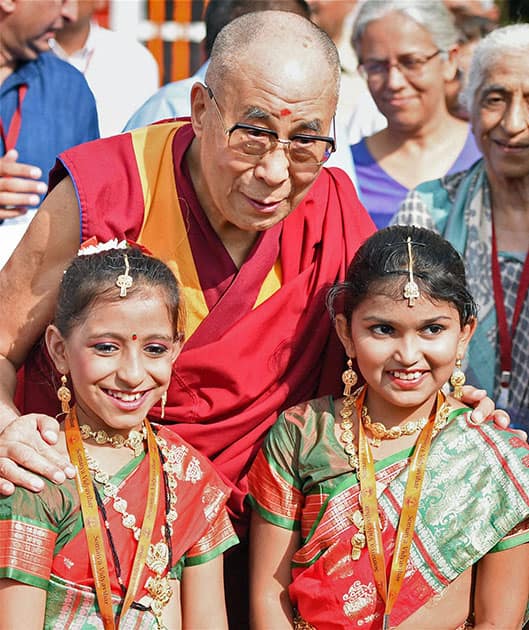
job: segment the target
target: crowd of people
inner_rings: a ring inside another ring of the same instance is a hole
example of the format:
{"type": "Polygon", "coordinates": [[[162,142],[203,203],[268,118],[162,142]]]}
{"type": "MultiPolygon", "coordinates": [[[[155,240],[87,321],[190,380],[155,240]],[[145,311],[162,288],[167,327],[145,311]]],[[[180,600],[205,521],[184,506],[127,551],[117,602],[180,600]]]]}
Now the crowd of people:
{"type": "Polygon", "coordinates": [[[151,56],[138,44],[121,42],[114,66],[104,67],[111,39],[92,19],[102,0],[0,0],[0,244],[0,541],[0,630],[75,627],[322,629],[357,627],[410,629],[521,628],[529,618],[529,448],[523,430],[529,429],[529,261],[529,209],[526,187],[529,170],[529,24],[500,25],[494,3],[475,1],[480,13],[469,17],[460,4],[438,0],[338,1],[210,0],[205,13],[206,41],[204,64],[192,78],[154,90],[151,56]],[[101,77],[135,78],[129,97],[128,89],[101,77]],[[129,102],[116,112],[114,93],[129,102]],[[117,66],[135,63],[133,75],[117,66]]]}

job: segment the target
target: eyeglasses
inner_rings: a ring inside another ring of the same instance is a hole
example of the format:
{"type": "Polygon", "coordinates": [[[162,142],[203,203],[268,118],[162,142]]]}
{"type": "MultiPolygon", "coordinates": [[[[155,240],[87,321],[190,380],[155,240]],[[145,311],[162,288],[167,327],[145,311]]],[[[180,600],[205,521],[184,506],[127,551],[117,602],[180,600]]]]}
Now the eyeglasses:
{"type": "Polygon", "coordinates": [[[297,134],[286,140],[279,137],[276,131],[270,129],[239,122],[228,128],[225,123],[216,99],[210,87],[205,86],[220,119],[224,132],[228,137],[228,146],[235,152],[248,158],[255,158],[256,162],[269,152],[273,151],[279,143],[286,148],[287,155],[292,168],[299,170],[315,168],[325,163],[336,149],[335,121],[333,116],[333,137],[321,136],[306,134],[297,134]]]}
{"type": "Polygon", "coordinates": [[[406,78],[413,78],[421,75],[426,64],[435,57],[444,52],[443,50],[438,50],[429,55],[423,55],[414,53],[398,56],[396,62],[392,63],[386,60],[369,59],[359,65],[360,72],[368,79],[380,79],[388,75],[392,67],[396,67],[406,78]]]}

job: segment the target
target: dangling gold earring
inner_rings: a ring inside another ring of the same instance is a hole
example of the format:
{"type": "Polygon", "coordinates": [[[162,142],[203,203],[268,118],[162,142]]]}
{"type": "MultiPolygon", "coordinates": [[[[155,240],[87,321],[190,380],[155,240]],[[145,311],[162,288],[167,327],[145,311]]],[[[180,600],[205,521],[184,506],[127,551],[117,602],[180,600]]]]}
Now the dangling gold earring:
{"type": "Polygon", "coordinates": [[[352,360],[350,357],[347,362],[347,369],[342,374],[342,379],[344,386],[343,396],[348,398],[351,394],[351,391],[355,384],[357,383],[358,379],[357,375],[352,366],[352,360]]]}
{"type": "Polygon", "coordinates": [[[165,408],[167,400],[167,392],[164,392],[161,397],[161,419],[164,419],[165,417],[165,408]]]}
{"type": "Polygon", "coordinates": [[[57,391],[57,396],[61,403],[62,413],[66,414],[70,413],[70,407],[69,403],[71,400],[71,392],[67,386],[67,377],[63,374],[61,377],[61,385],[57,391]]]}
{"type": "Polygon", "coordinates": [[[462,362],[460,358],[457,358],[455,364],[455,368],[450,378],[450,383],[453,388],[453,397],[457,399],[461,399],[463,394],[462,388],[466,381],[465,375],[461,368],[462,362]]]}

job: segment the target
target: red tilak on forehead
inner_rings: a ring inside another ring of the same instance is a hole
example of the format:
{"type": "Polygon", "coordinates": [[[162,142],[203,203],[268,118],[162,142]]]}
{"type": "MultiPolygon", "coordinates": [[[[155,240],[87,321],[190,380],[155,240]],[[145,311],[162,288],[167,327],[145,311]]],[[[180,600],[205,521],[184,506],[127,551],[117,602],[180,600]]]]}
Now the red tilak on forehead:
{"type": "Polygon", "coordinates": [[[292,112],[287,108],[280,110],[280,115],[282,116],[286,116],[291,114],[292,112]]]}

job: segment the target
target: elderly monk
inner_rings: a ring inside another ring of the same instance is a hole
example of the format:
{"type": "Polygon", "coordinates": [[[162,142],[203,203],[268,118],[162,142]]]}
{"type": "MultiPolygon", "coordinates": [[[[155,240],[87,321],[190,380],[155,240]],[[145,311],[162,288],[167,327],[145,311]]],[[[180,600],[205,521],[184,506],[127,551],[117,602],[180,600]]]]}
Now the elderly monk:
{"type": "MultiPolygon", "coordinates": [[[[24,239],[0,275],[0,296],[3,314],[0,336],[1,423],[5,428],[0,439],[0,492],[11,493],[14,483],[38,490],[43,482],[24,468],[29,468],[59,482],[73,472],[48,445],[56,440],[56,421],[33,411],[54,415],[59,411],[55,391],[58,381],[37,342],[52,314],[62,272],[83,241],[95,235],[101,242],[114,238],[135,240],[172,266],[183,284],[187,311],[186,344],[178,359],[165,410],[165,422],[174,423],[179,434],[211,458],[233,489],[230,507],[239,532],[244,533],[243,503],[247,488],[246,473],[266,433],[282,409],[320,394],[341,391],[339,349],[323,304],[327,286],[343,278],[348,262],[359,245],[374,229],[347,176],[339,170],[321,168],[334,148],[333,121],[339,86],[339,64],[335,46],[323,31],[299,15],[271,11],[244,15],[228,25],[216,39],[205,83],[192,87],[192,120],[162,123],[84,145],[62,153],[50,181],[51,191],[24,239]],[[17,370],[25,361],[24,382],[18,399],[22,420],[13,400],[17,370]]],[[[141,381],[133,386],[117,382],[114,389],[126,395],[141,390],[141,381]]],[[[493,405],[484,400],[474,413],[483,418],[493,405]]],[[[475,400],[483,398],[485,392],[471,392],[475,400]]],[[[161,408],[154,408],[153,418],[161,418],[161,408]]]]}

